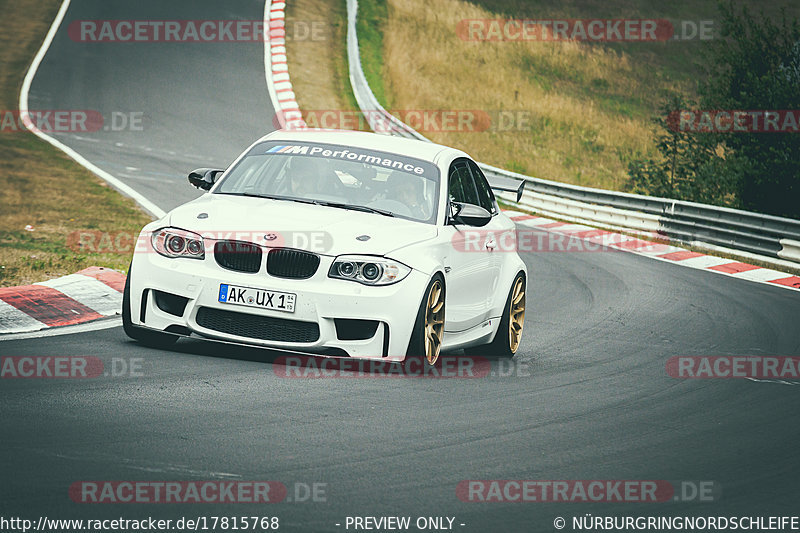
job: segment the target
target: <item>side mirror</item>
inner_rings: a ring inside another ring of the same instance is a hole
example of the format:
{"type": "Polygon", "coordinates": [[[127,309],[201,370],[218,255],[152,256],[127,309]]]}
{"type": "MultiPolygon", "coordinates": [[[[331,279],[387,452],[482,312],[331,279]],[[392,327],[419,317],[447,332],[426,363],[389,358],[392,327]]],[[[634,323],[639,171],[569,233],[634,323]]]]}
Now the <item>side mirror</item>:
{"type": "Polygon", "coordinates": [[[200,168],[192,171],[188,174],[188,179],[191,184],[196,187],[203,190],[209,190],[214,184],[219,174],[223,173],[224,171],[219,169],[205,168],[200,168]]]}
{"type": "Polygon", "coordinates": [[[457,224],[462,224],[470,226],[480,227],[484,226],[490,222],[492,217],[491,213],[485,209],[479,206],[471,204],[452,202],[451,205],[455,211],[452,217],[453,221],[457,224]]]}

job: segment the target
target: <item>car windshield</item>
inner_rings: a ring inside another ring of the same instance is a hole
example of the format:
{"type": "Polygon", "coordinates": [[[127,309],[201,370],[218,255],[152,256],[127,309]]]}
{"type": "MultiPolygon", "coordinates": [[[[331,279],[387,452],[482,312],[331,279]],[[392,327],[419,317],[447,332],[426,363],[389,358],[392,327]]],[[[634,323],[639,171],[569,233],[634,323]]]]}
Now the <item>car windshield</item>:
{"type": "Polygon", "coordinates": [[[432,163],[399,155],[327,144],[267,142],[257,145],[243,157],[214,190],[215,194],[242,195],[311,203],[398,217],[433,224],[436,218],[439,178],[438,169],[432,163]]]}

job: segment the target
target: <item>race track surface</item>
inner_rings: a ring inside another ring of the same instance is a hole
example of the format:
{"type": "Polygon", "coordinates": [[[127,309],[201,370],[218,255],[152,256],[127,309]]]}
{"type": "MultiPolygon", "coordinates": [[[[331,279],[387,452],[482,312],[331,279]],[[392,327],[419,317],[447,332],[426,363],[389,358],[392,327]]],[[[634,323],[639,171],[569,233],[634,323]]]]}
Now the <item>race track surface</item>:
{"type": "MultiPolygon", "coordinates": [[[[180,341],[172,351],[147,348],[127,339],[120,328],[0,343],[0,352],[7,356],[89,355],[101,358],[109,368],[114,358],[142,363],[138,375],[77,380],[14,379],[2,380],[2,438],[0,514],[33,518],[165,518],[208,516],[279,516],[284,531],[343,531],[346,516],[454,516],[456,531],[554,531],[554,518],[575,516],[756,515],[785,514],[796,511],[798,491],[798,387],[788,383],[741,380],[677,380],[666,374],[666,360],[679,355],[800,356],[800,298],[796,292],[674,265],[623,252],[553,253],[523,254],[530,276],[524,340],[514,362],[492,360],[493,374],[479,379],[286,379],[274,353],[190,340],[180,341]],[[217,505],[77,504],[67,495],[70,485],[81,480],[209,480],[280,480],[293,495],[295,483],[325,483],[325,502],[217,505]],[[713,481],[722,489],[712,503],[470,503],[459,501],[455,488],[461,480],[583,480],[713,481]]],[[[262,47],[250,44],[77,44],[60,32],[33,83],[31,107],[143,110],[148,118],[144,132],[98,132],[91,141],[67,135],[62,140],[113,175],[129,174],[133,186],[165,210],[194,196],[183,175],[194,166],[226,165],[244,146],[271,127],[272,113],[264,81],[262,47]]],[[[261,18],[261,2],[85,2],[73,2],[62,30],[72,19],[175,18],[261,18]]]]}
{"type": "Polygon", "coordinates": [[[531,275],[525,339],[513,366],[493,360],[495,375],[479,379],[285,379],[270,353],[196,341],[181,341],[172,352],[149,349],[127,340],[120,329],[2,343],[7,355],[96,355],[109,365],[114,356],[142,362],[141,377],[99,378],[92,380],[4,380],[4,450],[2,467],[14,481],[2,486],[2,506],[17,513],[78,517],[210,515],[268,513],[278,516],[293,530],[335,531],[346,515],[455,515],[467,531],[490,531],[499,523],[511,531],[550,531],[554,517],[583,514],[770,514],[795,508],[797,463],[797,387],[740,380],[676,380],[665,373],[665,361],[673,355],[799,355],[800,343],[796,329],[800,300],[793,292],[658,262],[625,253],[556,253],[525,256],[531,275]],[[67,487],[79,480],[203,480],[208,479],[279,480],[290,488],[295,483],[327,483],[327,502],[264,506],[164,505],[76,505],[67,498],[67,487]],[[712,503],[463,503],[455,497],[458,481],[472,479],[602,479],[713,480],[722,486],[722,499],[712,503]]]}

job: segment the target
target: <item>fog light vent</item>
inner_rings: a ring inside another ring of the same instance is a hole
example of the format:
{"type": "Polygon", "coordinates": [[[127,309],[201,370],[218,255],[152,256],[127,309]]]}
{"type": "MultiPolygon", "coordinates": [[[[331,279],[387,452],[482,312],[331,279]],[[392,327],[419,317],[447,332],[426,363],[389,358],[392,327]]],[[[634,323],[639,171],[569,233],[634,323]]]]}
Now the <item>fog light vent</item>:
{"type": "Polygon", "coordinates": [[[338,319],[334,319],[337,336],[338,340],[364,340],[371,339],[375,334],[378,328],[379,322],[374,320],[350,319],[338,319]]]}
{"type": "Polygon", "coordinates": [[[161,310],[169,314],[176,316],[182,316],[184,312],[189,299],[185,297],[183,297],[169,293],[153,290],[156,306],[161,310]]]}

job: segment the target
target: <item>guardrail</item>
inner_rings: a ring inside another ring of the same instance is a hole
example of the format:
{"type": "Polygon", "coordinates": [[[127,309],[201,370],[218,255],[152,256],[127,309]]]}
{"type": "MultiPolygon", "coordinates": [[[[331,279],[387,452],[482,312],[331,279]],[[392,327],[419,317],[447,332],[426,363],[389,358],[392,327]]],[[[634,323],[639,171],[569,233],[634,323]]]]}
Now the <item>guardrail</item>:
{"type": "MultiPolygon", "coordinates": [[[[502,193],[498,195],[510,203],[534,210],[544,215],[566,219],[581,223],[637,233],[656,233],[671,240],[704,248],[740,254],[774,264],[796,268],[800,265],[800,220],[791,219],[696,203],[578,186],[527,176],[482,163],[477,163],[488,177],[502,177],[526,181],[525,192],[518,203],[513,195],[502,193]]],[[[428,141],[424,136],[386,111],[372,93],[361,66],[356,25],[358,4],[356,0],[347,0],[347,49],[350,82],[357,102],[370,126],[375,132],[428,141]]]]}

